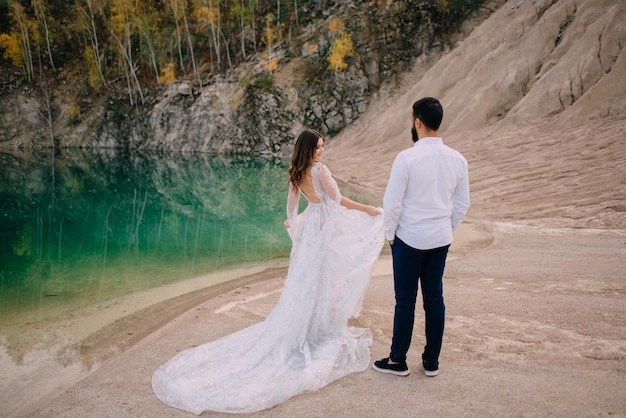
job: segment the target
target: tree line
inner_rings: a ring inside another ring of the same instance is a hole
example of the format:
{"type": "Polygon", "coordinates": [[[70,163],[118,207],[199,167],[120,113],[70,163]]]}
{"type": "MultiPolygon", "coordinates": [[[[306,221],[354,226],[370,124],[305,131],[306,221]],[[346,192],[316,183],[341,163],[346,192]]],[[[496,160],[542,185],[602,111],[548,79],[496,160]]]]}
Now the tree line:
{"type": "Polygon", "coordinates": [[[143,101],[142,84],[147,83],[166,83],[184,75],[193,75],[201,86],[200,73],[218,73],[231,69],[251,54],[264,53],[267,60],[271,63],[274,46],[299,26],[299,0],[0,0],[0,52],[4,61],[20,69],[25,79],[32,81],[40,71],[54,70],[72,61],[86,72],[88,84],[97,91],[121,80],[128,86],[131,103],[143,101]]]}
{"type": "MultiPolygon", "coordinates": [[[[261,56],[265,63],[264,68],[271,72],[277,68],[276,49],[286,39],[283,49],[289,50],[292,36],[297,36],[309,23],[328,19],[328,9],[342,3],[331,0],[0,0],[0,67],[10,65],[19,68],[24,79],[47,85],[46,76],[56,78],[55,70],[71,68],[71,77],[82,77],[96,93],[112,86],[125,85],[131,105],[143,103],[145,86],[171,82],[182,77],[193,77],[202,88],[201,75],[222,73],[232,69],[252,55],[261,56]]],[[[392,3],[402,4],[401,18],[416,21],[436,21],[444,31],[480,5],[482,0],[399,0],[391,3],[375,0],[374,9],[393,8],[392,3]]],[[[332,42],[325,58],[328,70],[341,71],[347,68],[345,58],[355,51],[348,26],[352,22],[331,18],[327,29],[332,42]]],[[[368,2],[354,1],[362,6],[368,2]]]]}

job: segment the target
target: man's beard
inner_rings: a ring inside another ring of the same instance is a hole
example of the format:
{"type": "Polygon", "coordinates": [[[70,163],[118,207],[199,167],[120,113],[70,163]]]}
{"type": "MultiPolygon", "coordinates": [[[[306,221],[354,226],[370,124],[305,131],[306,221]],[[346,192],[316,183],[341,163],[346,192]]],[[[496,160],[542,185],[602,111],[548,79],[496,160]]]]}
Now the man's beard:
{"type": "Polygon", "coordinates": [[[412,140],[414,143],[418,141],[419,139],[418,134],[414,125],[411,130],[412,138],[412,140]]]}

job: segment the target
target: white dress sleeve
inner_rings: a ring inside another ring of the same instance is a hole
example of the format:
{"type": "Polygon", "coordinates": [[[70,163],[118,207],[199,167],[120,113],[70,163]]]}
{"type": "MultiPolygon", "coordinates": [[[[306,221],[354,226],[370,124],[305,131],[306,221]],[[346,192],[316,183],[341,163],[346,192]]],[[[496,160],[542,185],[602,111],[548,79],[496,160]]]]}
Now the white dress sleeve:
{"type": "Polygon", "coordinates": [[[314,188],[317,195],[322,201],[334,207],[339,205],[342,197],[336,182],[327,166],[320,162],[316,162],[311,169],[314,188]]]}
{"type": "Polygon", "coordinates": [[[300,195],[299,189],[296,189],[290,182],[286,209],[287,219],[289,226],[287,229],[289,235],[292,240],[294,239],[293,232],[297,226],[300,195]]]}

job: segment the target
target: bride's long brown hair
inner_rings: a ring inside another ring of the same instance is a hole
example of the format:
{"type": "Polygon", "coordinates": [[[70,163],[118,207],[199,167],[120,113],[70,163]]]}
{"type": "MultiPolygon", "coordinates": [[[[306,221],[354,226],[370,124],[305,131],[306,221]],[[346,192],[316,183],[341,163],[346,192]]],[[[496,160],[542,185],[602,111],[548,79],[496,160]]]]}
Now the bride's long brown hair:
{"type": "Polygon", "coordinates": [[[308,169],[310,168],[313,162],[318,141],[321,136],[317,131],[310,129],[305,129],[297,138],[291,160],[291,166],[289,169],[290,182],[297,191],[299,185],[308,169]]]}

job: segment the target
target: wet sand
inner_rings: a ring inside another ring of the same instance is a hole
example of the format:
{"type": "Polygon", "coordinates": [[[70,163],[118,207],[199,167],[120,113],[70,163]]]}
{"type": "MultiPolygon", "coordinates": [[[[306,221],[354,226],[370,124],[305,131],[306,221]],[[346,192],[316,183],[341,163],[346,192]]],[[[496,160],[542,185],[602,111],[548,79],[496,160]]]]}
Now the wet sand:
{"type": "Polygon", "coordinates": [[[0,384],[0,411],[7,416],[26,416],[33,410],[56,397],[107,362],[181,314],[216,295],[265,279],[286,274],[288,259],[278,259],[269,262],[225,270],[147,290],[81,308],[55,314],[42,314],[43,320],[27,318],[17,323],[2,326],[2,345],[4,349],[0,354],[0,368],[3,372],[3,378],[0,384]]]}

